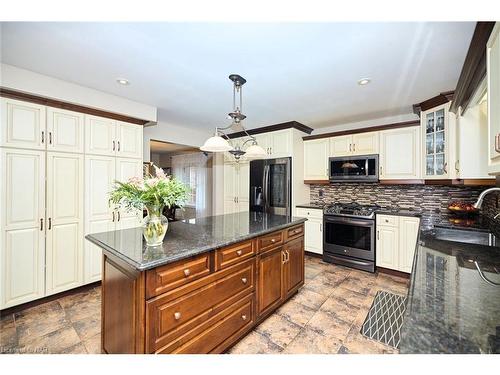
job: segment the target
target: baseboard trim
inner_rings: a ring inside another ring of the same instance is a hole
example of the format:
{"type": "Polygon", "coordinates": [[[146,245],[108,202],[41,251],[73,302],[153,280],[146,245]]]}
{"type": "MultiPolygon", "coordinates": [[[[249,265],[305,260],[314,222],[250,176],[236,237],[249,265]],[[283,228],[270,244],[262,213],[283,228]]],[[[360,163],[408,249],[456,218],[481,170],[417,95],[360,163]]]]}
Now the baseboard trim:
{"type": "Polygon", "coordinates": [[[322,259],[322,254],[319,254],[307,251],[304,251],[304,254],[312,257],[322,259]]]}
{"type": "Polygon", "coordinates": [[[376,270],[380,273],[382,273],[390,275],[408,279],[410,278],[410,274],[405,272],[399,271],[381,267],[376,267],[376,270]]]}

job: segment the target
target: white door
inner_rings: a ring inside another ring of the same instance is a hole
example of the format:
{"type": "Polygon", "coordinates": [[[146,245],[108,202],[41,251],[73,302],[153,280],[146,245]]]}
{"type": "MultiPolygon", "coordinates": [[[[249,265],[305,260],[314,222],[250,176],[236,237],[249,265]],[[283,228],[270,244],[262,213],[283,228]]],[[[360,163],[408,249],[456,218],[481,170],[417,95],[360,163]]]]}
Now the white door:
{"type": "Polygon", "coordinates": [[[352,135],[348,135],[344,136],[338,136],[330,138],[330,156],[334,157],[347,156],[351,155],[353,151],[353,139],[352,135]]]}
{"type": "MultiPolygon", "coordinates": [[[[109,202],[109,193],[113,185],[115,178],[115,158],[102,156],[85,156],[85,163],[85,234],[115,230],[115,226],[116,214],[111,206],[109,202]]],[[[85,241],[84,258],[85,262],[84,271],[84,280],[86,284],[95,281],[99,281],[101,277],[102,252],[100,248],[92,244],[88,241],[85,241]]]]}
{"type": "Polygon", "coordinates": [[[46,267],[46,294],[48,295],[74,288],[82,284],[83,280],[83,218],[84,184],[83,175],[84,162],[83,155],[78,154],[47,152],[47,204],[46,267]]]}
{"type": "Polygon", "coordinates": [[[30,301],[44,296],[45,288],[44,282],[45,250],[45,152],[15,149],[2,149],[0,155],[1,170],[0,231],[0,296],[0,309],[6,308],[30,301]]]}
{"type": "Polygon", "coordinates": [[[3,146],[42,150],[45,149],[45,144],[47,140],[46,127],[46,107],[39,105],[13,99],[1,98],[1,120],[0,145],[3,146]]]}
{"type": "Polygon", "coordinates": [[[329,149],[330,144],[328,138],[308,141],[304,141],[304,180],[328,180],[329,177],[328,172],[328,159],[330,150],[329,149]]]}
{"type": "Polygon", "coordinates": [[[284,157],[288,157],[292,155],[292,129],[288,129],[283,131],[273,132],[269,134],[271,142],[271,154],[273,158],[284,157]]]}
{"type": "Polygon", "coordinates": [[[49,107],[47,107],[47,150],[54,151],[81,153],[84,153],[84,115],[80,113],[49,107]]]}
{"type": "Polygon", "coordinates": [[[113,120],[96,116],[86,115],[85,118],[85,150],[86,154],[109,156],[114,156],[117,148],[116,135],[116,122],[113,120]]]}
{"type": "Polygon", "coordinates": [[[237,166],[237,208],[238,212],[245,212],[249,211],[249,198],[250,180],[250,169],[249,162],[240,162],[237,166]]]}
{"type": "Polygon", "coordinates": [[[412,267],[417,241],[419,226],[419,218],[411,217],[400,217],[399,224],[399,258],[398,263],[399,265],[398,270],[404,272],[411,273],[412,267]]]}
{"type": "Polygon", "coordinates": [[[352,152],[354,155],[358,155],[379,154],[379,132],[366,132],[364,133],[354,134],[352,140],[352,152]]]}
{"type": "Polygon", "coordinates": [[[420,162],[421,158],[420,135],[419,127],[409,127],[398,129],[388,130],[380,132],[380,156],[379,160],[380,166],[380,179],[421,179],[421,171],[420,162]]]}
{"type": "Polygon", "coordinates": [[[122,122],[117,122],[116,146],[117,156],[120,157],[125,157],[143,159],[143,127],[139,125],[122,122]]]}
{"type": "Polygon", "coordinates": [[[323,254],[323,221],[319,219],[309,218],[305,223],[305,250],[310,252],[319,254],[323,254]]]}
{"type": "Polygon", "coordinates": [[[224,213],[226,214],[235,212],[237,210],[236,206],[237,186],[237,181],[236,168],[235,163],[225,163],[224,166],[224,213]]]}
{"type": "Polygon", "coordinates": [[[488,112],[489,146],[489,173],[495,175],[500,174],[500,86],[500,23],[497,22],[490,36],[487,46],[487,90],[488,112]]]}
{"type": "Polygon", "coordinates": [[[397,227],[393,227],[377,226],[376,254],[376,265],[380,267],[392,269],[398,269],[398,239],[399,241],[398,231],[397,227]]]}
{"type": "MultiPolygon", "coordinates": [[[[128,181],[131,177],[137,177],[142,178],[142,159],[122,158],[116,158],[116,181],[124,182],[128,181]]],[[[123,220],[122,218],[135,216],[139,213],[131,211],[130,212],[124,209],[121,209],[116,213],[119,214],[119,218],[123,220]]]]}

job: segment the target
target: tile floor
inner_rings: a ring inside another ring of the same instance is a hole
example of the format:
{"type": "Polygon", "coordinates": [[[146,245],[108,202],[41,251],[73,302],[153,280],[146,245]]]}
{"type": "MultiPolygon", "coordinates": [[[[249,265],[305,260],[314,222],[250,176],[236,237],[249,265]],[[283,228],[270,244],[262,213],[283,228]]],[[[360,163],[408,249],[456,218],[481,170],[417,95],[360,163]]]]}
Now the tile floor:
{"type": "MultiPolygon", "coordinates": [[[[384,290],[400,294],[406,294],[406,280],[382,274],[377,275],[325,263],[316,258],[306,257],[306,278],[304,287],[295,296],[228,351],[233,354],[276,353],[397,353],[395,349],[365,338],[359,332],[377,290],[384,290]]],[[[12,314],[0,318],[0,353],[100,353],[100,286],[90,290],[65,297],[12,314]]]]}

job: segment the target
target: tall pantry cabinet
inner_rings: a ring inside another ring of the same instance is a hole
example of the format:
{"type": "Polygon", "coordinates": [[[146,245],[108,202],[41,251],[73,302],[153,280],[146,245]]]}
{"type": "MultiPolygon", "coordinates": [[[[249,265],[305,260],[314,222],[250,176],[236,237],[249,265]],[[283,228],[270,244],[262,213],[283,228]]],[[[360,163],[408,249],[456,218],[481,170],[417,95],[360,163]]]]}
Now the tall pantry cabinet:
{"type": "MultiPolygon", "coordinates": [[[[92,184],[85,183],[89,175],[96,175],[95,171],[88,168],[88,158],[94,156],[86,154],[86,129],[89,115],[1,97],[0,166],[0,309],[14,306],[79,286],[98,279],[87,277],[89,256],[83,244],[88,220],[86,213],[94,195],[92,184]]],[[[133,174],[141,176],[142,170],[142,126],[123,123],[124,127],[138,139],[121,141],[120,148],[125,144],[129,152],[135,148],[137,152],[133,157],[121,158],[114,156],[113,160],[122,170],[120,177],[133,174]]],[[[120,214],[120,220],[131,225],[130,214],[120,214]]],[[[101,198],[108,200],[107,191],[101,198]]]]}

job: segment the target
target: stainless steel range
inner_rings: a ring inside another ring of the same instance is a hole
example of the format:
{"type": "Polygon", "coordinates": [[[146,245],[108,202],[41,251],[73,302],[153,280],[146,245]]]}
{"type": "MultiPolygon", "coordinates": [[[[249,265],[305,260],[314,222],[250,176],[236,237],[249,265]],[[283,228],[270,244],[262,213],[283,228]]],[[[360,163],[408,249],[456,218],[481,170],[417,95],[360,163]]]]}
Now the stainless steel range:
{"type": "Polygon", "coordinates": [[[346,204],[338,203],[325,207],[324,212],[324,233],[323,260],[327,262],[338,264],[371,272],[375,272],[375,211],[381,207],[377,205],[363,205],[354,202],[346,204]]]}

